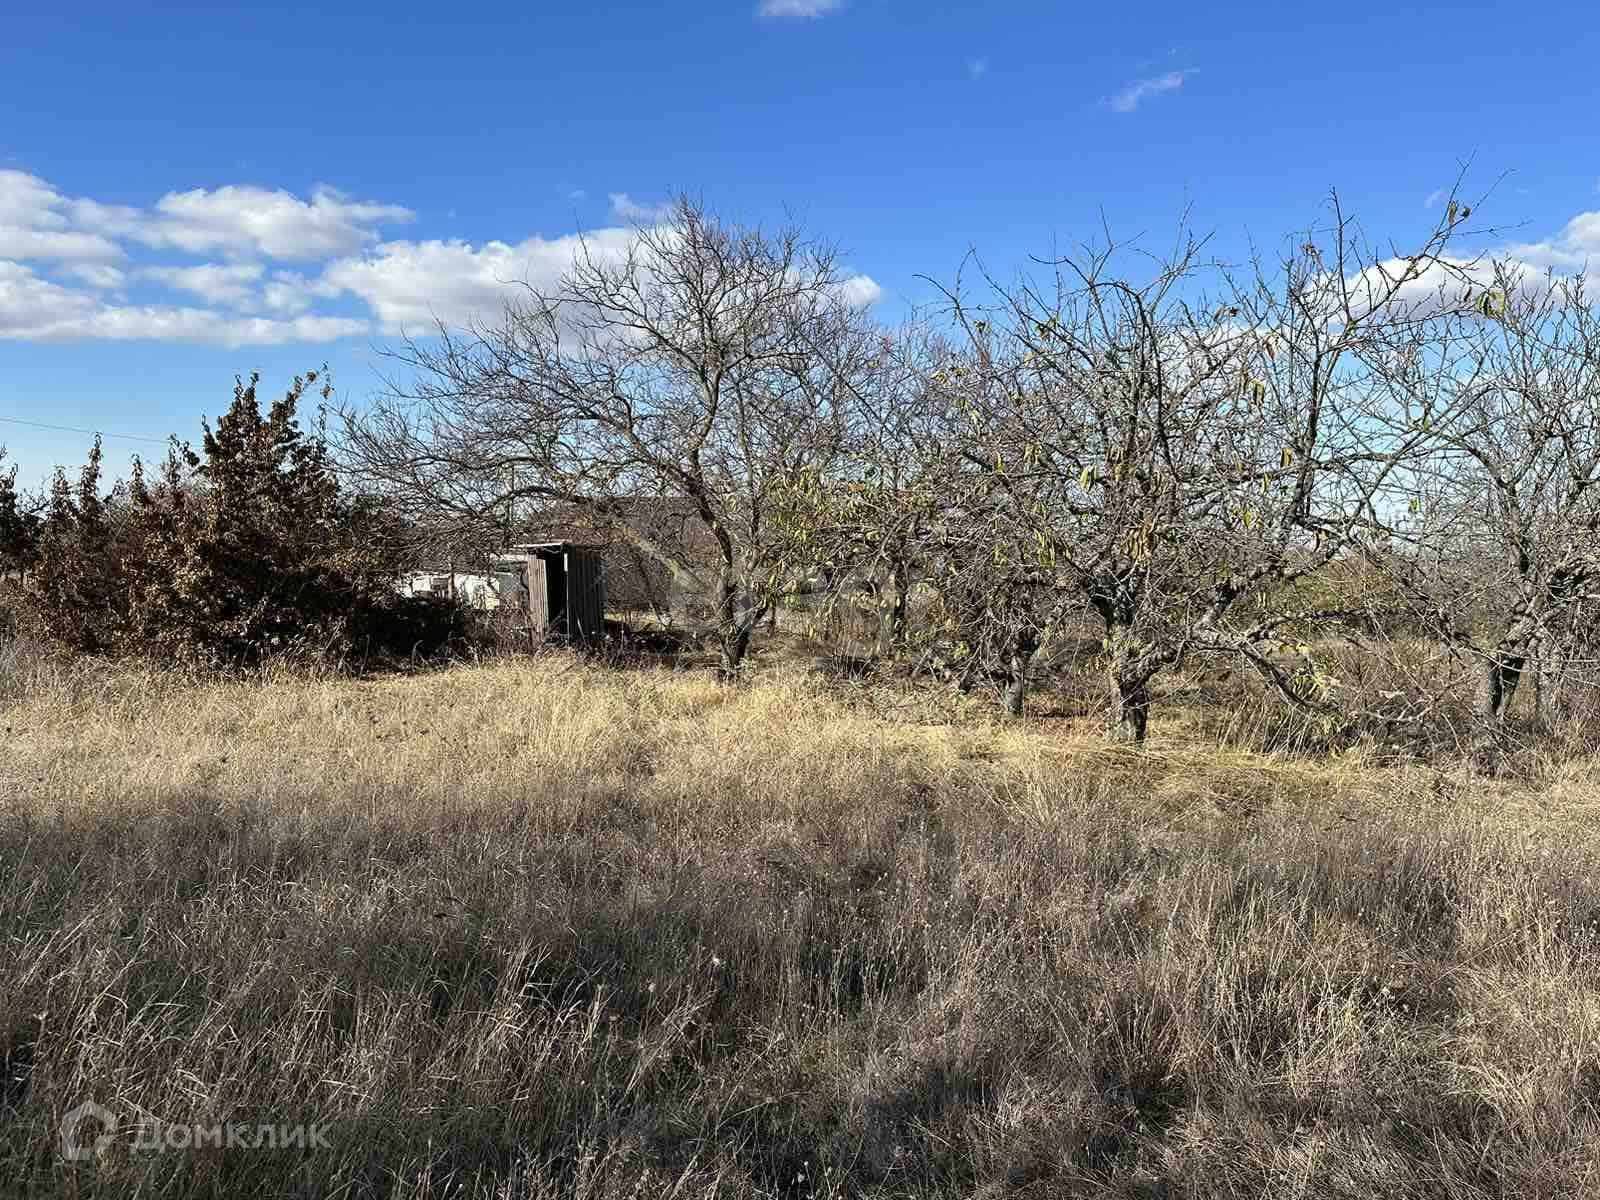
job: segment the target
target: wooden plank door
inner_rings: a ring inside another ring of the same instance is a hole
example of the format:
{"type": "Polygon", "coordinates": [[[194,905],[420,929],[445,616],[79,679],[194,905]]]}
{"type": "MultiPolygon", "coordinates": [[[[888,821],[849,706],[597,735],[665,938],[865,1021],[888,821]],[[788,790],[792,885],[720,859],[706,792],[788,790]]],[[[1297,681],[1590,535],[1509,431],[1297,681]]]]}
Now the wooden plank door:
{"type": "Polygon", "coordinates": [[[549,631],[551,621],[549,587],[545,560],[532,556],[528,561],[526,572],[529,622],[532,630],[542,632],[549,631]]]}

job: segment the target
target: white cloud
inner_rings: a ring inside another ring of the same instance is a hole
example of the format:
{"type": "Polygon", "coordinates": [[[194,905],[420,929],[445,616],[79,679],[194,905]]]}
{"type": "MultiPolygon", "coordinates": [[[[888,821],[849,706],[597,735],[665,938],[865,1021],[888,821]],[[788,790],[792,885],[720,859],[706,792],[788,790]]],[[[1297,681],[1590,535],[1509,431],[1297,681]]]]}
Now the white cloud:
{"type": "Polygon", "coordinates": [[[40,178],[16,169],[0,169],[0,225],[17,225],[34,228],[60,228],[66,226],[66,216],[59,210],[66,206],[66,198],[40,178]]]}
{"type": "Polygon", "coordinates": [[[111,305],[88,293],[70,289],[43,278],[19,263],[0,262],[0,340],[51,341],[107,340],[118,341],[174,341],[211,344],[229,347],[327,341],[368,331],[367,321],[340,317],[302,316],[286,320],[258,317],[239,317],[194,307],[111,305]]]}
{"type": "Polygon", "coordinates": [[[156,204],[154,213],[130,230],[133,239],[154,248],[174,248],[191,253],[221,252],[229,255],[258,256],[294,261],[318,261],[355,251],[378,240],[377,225],[410,222],[415,214],[402,206],[350,200],[331,188],[317,187],[308,203],[284,190],[273,191],[250,185],[229,185],[212,190],[202,189],[165,194],[156,204]]]}
{"type": "Polygon", "coordinates": [[[113,290],[122,288],[126,281],[126,274],[123,269],[106,263],[88,262],[77,262],[67,264],[59,268],[58,273],[100,290],[113,290]]]}
{"type": "MultiPolygon", "coordinates": [[[[413,216],[399,205],[354,201],[325,186],[304,199],[287,192],[243,184],[168,193],[148,208],[68,196],[41,178],[16,170],[0,171],[0,340],[169,340],[233,346],[328,340],[371,333],[426,332],[438,319],[458,327],[475,319],[495,320],[518,285],[552,290],[582,247],[604,261],[624,254],[640,226],[657,224],[670,215],[671,206],[640,203],[623,192],[610,195],[615,225],[585,235],[474,243],[458,240],[380,240],[380,227],[413,216]]],[[[854,303],[870,306],[883,294],[877,283],[863,273],[840,281],[840,295],[854,303]]]]}
{"type": "Polygon", "coordinates": [[[1405,260],[1393,258],[1380,261],[1348,279],[1348,290],[1354,309],[1359,313],[1366,313],[1398,283],[1397,298],[1402,304],[1419,306],[1418,311],[1437,311],[1436,306],[1441,303],[1455,304],[1460,301],[1464,287],[1486,287],[1493,277],[1491,264],[1475,264],[1469,260],[1447,256],[1408,275],[1411,268],[1405,260]]]}
{"type": "MultiPolygon", "coordinates": [[[[383,244],[367,256],[333,262],[310,288],[326,295],[351,294],[360,298],[374,313],[384,334],[424,334],[438,322],[457,327],[499,319],[507,300],[526,289],[552,291],[582,248],[599,261],[621,259],[635,236],[633,229],[609,228],[585,234],[548,239],[534,237],[513,245],[495,240],[478,246],[458,241],[391,242],[383,244]]],[[[839,295],[849,303],[865,307],[877,302],[884,293],[880,285],[868,275],[858,273],[839,282],[839,295]]]]}
{"type": "Polygon", "coordinates": [[[22,171],[8,169],[0,171],[0,258],[35,260],[77,261],[114,261],[123,256],[116,244],[98,233],[71,228],[68,214],[71,208],[69,200],[44,180],[22,171]]]}
{"type": "MultiPolygon", "coordinates": [[[[1447,257],[1405,280],[1406,262],[1390,258],[1351,279],[1351,294],[1369,304],[1400,280],[1399,298],[1420,313],[1437,311],[1440,305],[1456,306],[1482,296],[1487,291],[1508,289],[1515,295],[1530,299],[1544,295],[1554,279],[1583,277],[1590,290],[1600,287],[1600,213],[1582,215],[1594,219],[1595,226],[1571,240],[1555,239],[1546,242],[1499,247],[1480,258],[1447,257]],[[1593,250],[1585,254],[1580,238],[1587,235],[1596,243],[1593,250]]],[[[1569,223],[1568,230],[1582,221],[1581,217],[1569,223]]]]}
{"type": "Polygon", "coordinates": [[[1509,254],[1542,270],[1549,269],[1564,273],[1586,272],[1595,283],[1600,283],[1600,212],[1589,211],[1576,215],[1554,236],[1537,242],[1517,244],[1508,248],[1509,254]]]}
{"type": "MultiPolygon", "coordinates": [[[[370,327],[365,320],[341,317],[304,315],[287,319],[233,316],[202,309],[178,307],[123,307],[104,308],[80,326],[70,326],[57,332],[56,341],[89,338],[100,340],[178,341],[232,347],[328,342],[368,332],[370,327]]],[[[49,333],[36,340],[51,340],[49,333]]]]}
{"type": "Polygon", "coordinates": [[[1131,113],[1137,110],[1146,99],[1179,89],[1196,70],[1192,68],[1174,71],[1158,76],[1136,80],[1115,94],[1102,100],[1104,106],[1117,113],[1131,113]]]}
{"type": "Polygon", "coordinates": [[[980,56],[969,61],[967,68],[969,77],[974,80],[980,79],[987,74],[990,65],[988,56],[980,56]]]}
{"type": "Polygon", "coordinates": [[[758,10],[758,15],[766,18],[818,18],[839,10],[843,5],[843,0],[761,0],[758,10]]]}
{"type": "Polygon", "coordinates": [[[219,264],[210,263],[197,266],[144,268],[138,273],[141,278],[159,282],[175,290],[187,292],[217,303],[238,304],[250,301],[254,294],[254,285],[263,273],[262,265],[254,263],[219,264]]]}
{"type": "Polygon", "coordinates": [[[294,261],[318,261],[355,252],[378,240],[378,227],[411,221],[414,214],[403,206],[352,200],[332,188],[317,187],[307,202],[286,191],[243,185],[167,193],[149,210],[66,196],[40,178],[21,171],[0,169],[0,257],[16,260],[116,261],[126,256],[117,239],[195,254],[219,253],[238,258],[266,257],[294,261]]]}
{"type": "Polygon", "coordinates": [[[367,317],[313,312],[314,300],[333,294],[293,273],[280,271],[267,278],[261,259],[320,263],[359,252],[377,242],[381,226],[412,220],[411,210],[398,205],[354,200],[329,187],[317,187],[306,200],[287,191],[244,185],[168,192],[149,209],[66,195],[45,180],[17,169],[0,170],[0,340],[171,340],[234,346],[329,340],[371,331],[367,317]],[[150,303],[128,304],[121,292],[133,283],[201,298],[206,307],[152,295],[150,303]],[[146,261],[129,265],[130,248],[141,248],[139,257],[148,260],[152,251],[221,255],[224,261],[195,263],[146,261]],[[47,276],[27,264],[56,264],[47,276]]]}
{"type": "Polygon", "coordinates": [[[66,322],[84,319],[99,306],[95,297],[60,285],[39,276],[30,268],[20,263],[0,261],[0,337],[26,338],[31,330],[56,327],[66,322]]]}
{"type": "Polygon", "coordinates": [[[522,284],[537,288],[551,288],[571,265],[576,252],[586,239],[591,253],[602,256],[621,255],[633,235],[630,229],[605,229],[580,237],[576,235],[551,239],[534,237],[514,245],[494,240],[477,247],[461,241],[388,242],[378,246],[369,256],[331,263],[322,276],[321,286],[333,294],[348,292],[359,297],[372,309],[386,333],[421,332],[437,320],[454,325],[497,318],[512,289],[522,284]]]}
{"type": "Polygon", "coordinates": [[[41,230],[11,227],[0,227],[0,257],[15,259],[46,260],[112,260],[122,258],[122,251],[112,242],[98,235],[74,231],[41,230]]]}
{"type": "Polygon", "coordinates": [[[261,302],[271,311],[288,314],[298,314],[310,308],[314,298],[327,294],[327,289],[308,280],[303,276],[290,272],[276,272],[271,280],[261,287],[261,302]]]}
{"type": "Polygon", "coordinates": [[[613,214],[620,220],[636,225],[652,225],[665,219],[671,212],[671,204],[648,205],[633,201],[627,193],[610,193],[609,198],[613,214]]]}
{"type": "Polygon", "coordinates": [[[884,294],[882,287],[868,275],[858,274],[843,281],[839,288],[839,294],[847,303],[861,307],[867,307],[877,302],[884,294]]]}
{"type": "Polygon", "coordinates": [[[76,198],[69,202],[67,210],[75,224],[110,237],[125,237],[134,232],[144,219],[143,213],[137,208],[121,205],[110,205],[86,198],[76,198]]]}
{"type": "Polygon", "coordinates": [[[103,309],[89,324],[85,334],[74,330],[66,336],[87,336],[108,340],[154,340],[204,343],[232,347],[328,342],[369,332],[370,326],[366,320],[331,316],[304,315],[286,319],[233,316],[196,308],[123,307],[103,309]]]}

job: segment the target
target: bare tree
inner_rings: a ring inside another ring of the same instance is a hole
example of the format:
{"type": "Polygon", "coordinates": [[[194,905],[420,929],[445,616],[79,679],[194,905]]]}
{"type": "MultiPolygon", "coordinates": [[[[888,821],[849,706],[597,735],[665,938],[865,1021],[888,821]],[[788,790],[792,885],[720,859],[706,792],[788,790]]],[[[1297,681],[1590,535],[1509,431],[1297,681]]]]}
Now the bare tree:
{"type": "Polygon", "coordinates": [[[1600,598],[1600,327],[1581,280],[1538,276],[1513,261],[1489,263],[1469,279],[1445,282],[1435,320],[1391,348],[1386,374],[1399,400],[1388,409],[1390,422],[1427,431],[1427,453],[1414,470],[1404,507],[1391,500],[1393,535],[1378,562],[1411,604],[1416,618],[1479,674],[1476,710],[1489,723],[1503,722],[1531,663],[1566,658],[1581,604],[1600,598]]]}
{"type": "Polygon", "coordinates": [[[1293,704],[1314,703],[1321,682],[1305,638],[1320,623],[1344,616],[1340,610],[1266,604],[1331,563],[1363,536],[1374,501],[1410,453],[1407,439],[1378,439],[1361,417],[1380,346],[1424,318],[1413,298],[1412,281],[1429,270],[1462,271],[1445,253],[1464,216],[1455,203],[1415,251],[1381,255],[1366,244],[1334,196],[1327,225],[1295,239],[1273,270],[1258,260],[1239,273],[1203,259],[1203,244],[1184,235],[1165,256],[1138,255],[1111,243],[1050,262],[1051,278],[990,289],[979,303],[952,289],[952,307],[969,340],[968,362],[949,383],[970,418],[966,465],[986,477],[991,506],[969,536],[987,540],[1004,589],[1022,580],[1061,597],[1035,623],[1046,637],[1071,595],[1087,603],[1104,625],[1113,738],[1144,740],[1154,677],[1196,652],[1241,657],[1293,704]]]}
{"type": "Polygon", "coordinates": [[[840,442],[840,405],[873,342],[832,249],[790,226],[773,233],[723,223],[688,199],[679,199],[661,225],[638,229],[624,251],[610,255],[586,243],[558,284],[544,292],[527,286],[508,303],[499,323],[458,331],[441,326],[430,339],[408,339],[394,355],[412,373],[369,409],[344,411],[345,449],[351,468],[372,486],[405,492],[437,510],[480,516],[521,498],[561,502],[588,514],[660,561],[682,585],[706,595],[714,611],[724,676],[737,674],[757,625],[778,596],[792,586],[769,519],[777,495],[797,472],[830,459],[840,442]],[[680,501],[692,511],[702,536],[664,544],[628,518],[629,503],[639,497],[680,501]]]}
{"type": "Polygon", "coordinates": [[[841,454],[826,467],[797,477],[784,518],[792,536],[788,548],[798,567],[818,572],[829,605],[858,604],[865,595],[877,604],[876,653],[883,658],[903,649],[915,649],[920,665],[954,677],[968,691],[982,680],[1000,683],[1003,708],[1020,716],[1033,657],[1062,613],[1062,592],[1053,576],[1023,555],[1008,552],[1020,517],[1008,507],[1012,495],[996,487],[991,465],[973,461],[969,406],[952,382],[970,378],[969,356],[928,324],[917,321],[882,339],[881,349],[852,395],[841,454]],[[910,629],[910,596],[914,585],[924,594],[917,631],[910,629]]]}
{"type": "Polygon", "coordinates": [[[872,604],[878,625],[874,653],[886,659],[905,647],[910,637],[911,591],[924,576],[930,536],[945,505],[943,464],[952,432],[944,397],[927,382],[936,364],[950,358],[950,347],[926,326],[913,322],[892,333],[883,333],[846,396],[841,411],[841,439],[834,456],[795,475],[783,503],[784,551],[800,590],[822,597],[823,610],[872,604]]]}

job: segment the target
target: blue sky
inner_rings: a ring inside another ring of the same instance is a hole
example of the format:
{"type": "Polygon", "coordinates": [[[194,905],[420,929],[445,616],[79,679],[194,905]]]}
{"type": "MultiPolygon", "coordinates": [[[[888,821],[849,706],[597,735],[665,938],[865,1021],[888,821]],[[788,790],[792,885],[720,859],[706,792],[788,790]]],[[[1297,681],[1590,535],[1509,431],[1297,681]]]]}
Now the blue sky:
{"type": "MultiPolygon", "coordinates": [[[[925,4],[898,0],[735,0],[696,4],[340,5],[241,10],[219,5],[13,5],[0,27],[0,419],[0,435],[28,481],[81,459],[88,439],[15,420],[156,436],[195,433],[199,415],[225,406],[234,374],[259,367],[273,392],[295,371],[329,363],[342,394],[358,401],[376,388],[375,350],[434,310],[450,317],[493,304],[497,278],[551,275],[576,232],[615,229],[682,188],[731,216],[771,221],[788,208],[846,249],[848,266],[876,283],[885,320],[930,294],[919,273],[949,279],[970,246],[1002,270],[1053,245],[1095,235],[1103,213],[1118,234],[1168,233],[1184,204],[1227,254],[1306,224],[1335,185],[1373,233],[1405,239],[1429,225],[1428,198],[1470,157],[1479,188],[1505,174],[1485,214],[1536,260],[1576,266],[1600,254],[1600,18],[1583,5],[925,4]]],[[[114,472],[140,443],[107,440],[114,472]]]]}

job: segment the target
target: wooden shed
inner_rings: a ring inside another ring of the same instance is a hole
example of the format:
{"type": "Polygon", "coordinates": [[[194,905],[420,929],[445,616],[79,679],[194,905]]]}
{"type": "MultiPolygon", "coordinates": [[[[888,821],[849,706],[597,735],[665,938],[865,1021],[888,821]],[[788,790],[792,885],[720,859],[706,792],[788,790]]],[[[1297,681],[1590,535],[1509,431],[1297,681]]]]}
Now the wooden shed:
{"type": "Polygon", "coordinates": [[[491,565],[502,606],[519,602],[528,616],[530,633],[578,642],[602,638],[605,598],[601,548],[564,542],[521,545],[494,558],[491,565]]]}

